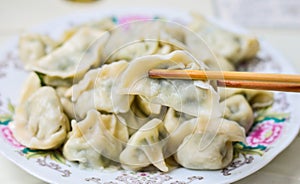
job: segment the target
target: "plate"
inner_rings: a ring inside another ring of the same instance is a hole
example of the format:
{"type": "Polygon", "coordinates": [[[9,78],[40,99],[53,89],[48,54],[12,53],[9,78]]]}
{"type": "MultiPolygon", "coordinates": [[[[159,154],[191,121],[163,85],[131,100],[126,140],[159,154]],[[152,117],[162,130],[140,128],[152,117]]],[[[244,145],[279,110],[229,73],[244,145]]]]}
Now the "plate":
{"type": "MultiPolygon", "coordinates": [[[[286,148],[296,136],[300,127],[299,118],[300,114],[296,112],[300,105],[298,98],[292,93],[275,93],[275,102],[272,108],[272,113],[261,113],[258,117],[253,128],[247,137],[248,146],[238,143],[234,145],[237,151],[238,155],[229,166],[222,170],[210,171],[198,171],[181,168],[172,171],[168,173],[152,172],[112,171],[86,170],[79,169],[77,166],[64,160],[60,153],[55,151],[50,151],[44,152],[31,150],[21,145],[15,140],[9,127],[9,124],[13,116],[14,106],[17,102],[22,84],[28,73],[24,71],[21,63],[18,57],[18,38],[16,37],[3,47],[0,52],[0,83],[1,87],[0,102],[0,149],[3,155],[20,167],[29,173],[49,183],[72,183],[93,184],[142,183],[161,184],[192,183],[230,183],[243,178],[253,173],[268,164],[272,159],[286,148]]],[[[53,37],[58,37],[63,30],[86,21],[95,20],[109,16],[115,21],[119,23],[123,23],[134,20],[139,20],[147,18],[160,17],[182,23],[188,22],[192,19],[188,13],[168,10],[131,9],[129,10],[119,10],[103,12],[97,12],[86,14],[76,14],[46,23],[30,30],[32,32],[37,32],[47,34],[53,37]]],[[[242,70],[265,72],[288,73],[294,73],[291,67],[283,57],[268,44],[261,40],[261,50],[255,59],[240,66],[242,70]]],[[[239,27],[213,20],[213,21],[227,29],[235,31],[245,31],[239,27]]]]}

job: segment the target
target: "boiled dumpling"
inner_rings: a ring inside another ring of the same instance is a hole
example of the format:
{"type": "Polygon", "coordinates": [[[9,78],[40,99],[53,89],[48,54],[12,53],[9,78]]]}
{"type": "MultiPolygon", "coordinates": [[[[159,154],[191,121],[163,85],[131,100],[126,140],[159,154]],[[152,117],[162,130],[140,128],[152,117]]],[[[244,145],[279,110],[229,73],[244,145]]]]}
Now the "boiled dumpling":
{"type": "Polygon", "coordinates": [[[134,133],[147,122],[154,118],[162,119],[166,111],[166,107],[162,107],[161,105],[151,103],[139,96],[135,96],[129,110],[125,113],[118,113],[117,116],[121,122],[122,122],[127,125],[130,135],[134,133]]]}
{"type": "Polygon", "coordinates": [[[40,88],[41,88],[41,82],[37,74],[33,72],[31,72],[28,76],[22,87],[19,103],[20,104],[21,104],[25,103],[28,98],[35,92],[40,88]]]}
{"type": "Polygon", "coordinates": [[[139,40],[124,46],[120,48],[113,53],[109,56],[109,60],[106,61],[106,63],[110,63],[114,61],[125,60],[129,62],[136,58],[143,56],[146,56],[156,54],[167,54],[175,50],[176,47],[168,43],[162,42],[158,40],[139,40]]]}
{"type": "Polygon", "coordinates": [[[244,96],[253,108],[261,108],[266,107],[272,105],[274,101],[273,94],[272,92],[259,90],[245,89],[241,89],[223,88],[219,88],[218,92],[220,95],[221,101],[222,101],[231,96],[238,94],[240,94],[244,96]]]}
{"type": "MultiPolygon", "coordinates": [[[[59,98],[56,93],[54,89],[50,87],[39,87],[37,83],[34,81],[32,81],[33,84],[36,83],[35,85],[26,86],[19,105],[16,109],[13,122],[10,125],[15,137],[20,143],[29,148],[34,149],[53,149],[59,147],[65,140],[68,132],[70,128],[69,122],[67,116],[63,113],[63,109],[60,102],[59,98]],[[32,95],[28,92],[32,90],[32,95]]],[[[37,76],[33,77],[33,73],[30,77],[36,79],[37,76]]]]}
{"type": "Polygon", "coordinates": [[[188,120],[193,119],[196,117],[192,116],[173,110],[175,109],[169,108],[163,120],[165,126],[169,133],[173,133],[180,125],[182,123],[188,120]]]}
{"type": "Polygon", "coordinates": [[[246,59],[252,58],[256,55],[259,50],[259,43],[257,39],[253,36],[248,35],[244,34],[235,33],[215,24],[210,21],[206,18],[200,15],[194,15],[194,21],[189,26],[192,31],[194,31],[206,41],[209,47],[211,47],[213,51],[217,53],[231,61],[232,63],[236,64],[246,59]]]}
{"type": "Polygon", "coordinates": [[[113,21],[111,17],[106,17],[108,18],[104,18],[99,21],[98,20],[87,22],[81,23],[83,24],[76,25],[76,26],[66,30],[67,31],[64,31],[62,40],[65,41],[69,40],[78,30],[86,27],[99,30],[110,31],[116,27],[117,26],[113,21]]]}
{"type": "Polygon", "coordinates": [[[118,50],[117,50],[110,56],[109,60],[114,61],[123,60],[130,61],[135,58],[138,57],[147,55],[151,55],[155,53],[159,48],[159,42],[157,41],[148,41],[142,40],[140,41],[131,43],[122,47],[118,50]]]}
{"type": "Polygon", "coordinates": [[[70,119],[76,119],[76,113],[75,115],[74,105],[71,101],[70,96],[65,95],[68,93],[69,89],[70,88],[62,87],[58,87],[57,86],[56,91],[60,99],[60,101],[62,105],[63,109],[65,113],[68,117],[70,119]]]}
{"type": "MultiPolygon", "coordinates": [[[[202,133],[207,132],[210,134],[206,134],[203,138],[203,141],[201,146],[206,146],[210,144],[212,136],[215,135],[225,132],[226,129],[230,124],[226,124],[226,122],[230,122],[233,125],[231,130],[238,133],[239,136],[245,137],[246,136],[241,134],[241,130],[244,134],[244,129],[241,127],[236,123],[232,123],[232,121],[226,120],[222,118],[215,118],[208,116],[204,116],[204,115],[197,118],[195,118],[183,116],[181,121],[178,123],[174,123],[178,125],[172,127],[172,132],[170,132],[170,134],[166,148],[167,154],[165,155],[173,155],[177,150],[179,146],[182,142],[186,136],[196,133],[202,133]]],[[[167,125],[168,118],[163,119],[167,125]]],[[[177,122],[181,119],[177,118],[177,122]]],[[[174,117],[173,119],[176,121],[174,117]]]]}
{"type": "Polygon", "coordinates": [[[119,156],[122,150],[128,139],[128,135],[127,131],[126,126],[120,123],[114,115],[102,115],[95,110],[90,110],[88,113],[86,118],[80,122],[72,121],[72,130],[69,135],[69,137],[63,148],[63,154],[68,160],[73,161],[77,161],[81,167],[90,168],[99,168],[108,166],[111,161],[119,162],[119,156]]]}
{"type": "Polygon", "coordinates": [[[59,47],[52,52],[36,61],[25,66],[27,70],[32,70],[44,74],[46,78],[45,82],[50,85],[59,85],[61,84],[66,85],[64,80],[68,81],[70,85],[77,80],[82,78],[86,71],[92,67],[96,67],[100,65],[101,50],[109,36],[109,33],[100,30],[96,30],[91,28],[81,28],[66,42],[60,47],[59,47]]]}
{"type": "Polygon", "coordinates": [[[215,57],[216,58],[204,58],[203,61],[209,68],[208,70],[212,70],[229,71],[233,71],[235,70],[235,66],[231,63],[225,58],[221,56],[216,54],[215,57]]]}
{"type": "Polygon", "coordinates": [[[175,51],[167,55],[155,55],[140,57],[129,63],[129,65],[120,77],[120,82],[117,88],[121,94],[139,95],[141,96],[151,103],[158,104],[170,107],[176,110],[196,117],[203,113],[204,114],[212,114],[217,117],[219,113],[217,109],[219,98],[213,87],[211,86],[209,82],[198,81],[176,80],[152,79],[148,77],[148,71],[155,68],[166,69],[177,69],[175,68],[184,69],[201,69],[203,63],[197,62],[187,53],[183,51],[175,51]]]}
{"type": "Polygon", "coordinates": [[[233,151],[232,140],[230,140],[228,136],[224,135],[219,135],[215,136],[213,140],[210,144],[205,150],[201,150],[198,146],[200,141],[202,138],[203,134],[199,133],[187,136],[179,147],[175,156],[176,161],[185,168],[201,170],[212,170],[221,169],[225,167],[232,161],[233,157],[233,151]]]}
{"type": "Polygon", "coordinates": [[[218,119],[221,121],[219,125],[217,132],[213,132],[209,131],[203,129],[205,123],[197,127],[194,134],[190,134],[186,136],[178,148],[175,154],[175,158],[177,162],[185,168],[203,170],[210,170],[221,169],[225,167],[232,161],[233,157],[233,142],[245,142],[245,133],[244,129],[235,122],[224,119],[218,119]],[[210,134],[206,137],[211,137],[208,144],[201,146],[202,141],[208,141],[204,139],[205,134],[210,134]]]}
{"type": "Polygon", "coordinates": [[[166,155],[168,156],[172,155],[176,153],[177,149],[184,139],[187,136],[197,131],[198,127],[202,127],[200,128],[202,129],[206,128],[201,126],[208,125],[212,125],[211,129],[215,128],[219,126],[219,121],[212,121],[216,119],[214,119],[209,122],[211,123],[205,123],[209,120],[208,116],[203,116],[200,118],[194,118],[196,117],[190,118],[184,118],[180,122],[180,116],[172,116],[172,111],[168,111],[168,113],[164,120],[164,122],[170,133],[166,147],[166,155]],[[174,124],[171,123],[174,122],[174,124]]]}
{"type": "Polygon", "coordinates": [[[102,68],[90,70],[79,83],[73,86],[71,90],[73,92],[72,96],[72,100],[75,104],[75,108],[76,116],[82,119],[90,109],[95,109],[106,112],[111,113],[117,113],[126,112],[129,110],[133,97],[126,95],[118,94],[114,88],[116,82],[118,84],[117,78],[120,74],[129,64],[125,61],[121,61],[110,64],[106,64],[101,67],[102,68]]]}
{"type": "Polygon", "coordinates": [[[220,104],[225,106],[225,110],[223,114],[223,117],[230,120],[238,122],[242,127],[244,127],[246,132],[248,132],[254,122],[254,116],[253,111],[247,100],[246,100],[244,96],[240,95],[235,95],[225,99],[225,100],[220,104]]]}
{"type": "Polygon", "coordinates": [[[111,35],[107,43],[104,52],[105,63],[109,63],[114,62],[119,60],[123,60],[130,61],[138,57],[159,53],[166,54],[166,50],[169,52],[177,48],[184,48],[183,42],[184,40],[184,36],[183,32],[184,28],[180,25],[169,22],[157,20],[145,20],[141,21],[136,21],[121,25],[115,29],[111,30],[111,35]]]}
{"type": "Polygon", "coordinates": [[[130,138],[126,147],[123,151],[120,156],[120,161],[123,167],[127,169],[134,170],[139,170],[152,164],[160,170],[165,172],[169,170],[164,160],[164,147],[166,143],[166,139],[168,135],[168,133],[163,124],[162,120],[157,119],[153,119],[147,123],[143,126],[134,134],[130,138]]]}
{"type": "Polygon", "coordinates": [[[33,34],[25,34],[20,37],[19,44],[19,53],[21,61],[26,65],[35,63],[37,60],[52,52],[54,49],[58,47],[59,43],[55,41],[49,37],[45,35],[33,34]]]}
{"type": "Polygon", "coordinates": [[[208,70],[226,71],[230,71],[235,69],[235,66],[227,59],[223,56],[213,51],[202,37],[194,32],[186,29],[185,34],[185,50],[188,50],[197,60],[201,60],[206,65],[208,70]]]}
{"type": "Polygon", "coordinates": [[[162,106],[158,104],[154,104],[148,101],[142,97],[140,96],[136,96],[133,102],[132,106],[132,110],[138,115],[143,116],[143,115],[148,116],[152,114],[159,114],[161,112],[162,106]]]}

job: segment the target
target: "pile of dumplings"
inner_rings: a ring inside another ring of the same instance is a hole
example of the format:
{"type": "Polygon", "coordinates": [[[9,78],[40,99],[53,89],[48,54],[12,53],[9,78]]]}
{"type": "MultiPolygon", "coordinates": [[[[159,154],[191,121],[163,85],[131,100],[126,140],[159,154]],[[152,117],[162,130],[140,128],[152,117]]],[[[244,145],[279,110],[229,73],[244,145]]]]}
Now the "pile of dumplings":
{"type": "Polygon", "coordinates": [[[67,30],[59,41],[42,34],[26,34],[21,37],[19,43],[19,53],[24,66],[30,73],[23,87],[11,126],[15,138],[23,145],[34,150],[60,150],[65,158],[83,168],[99,169],[117,167],[136,171],[156,168],[161,171],[165,172],[177,167],[201,170],[211,170],[222,169],[232,162],[234,150],[233,142],[245,142],[246,135],[254,122],[254,110],[270,106],[273,102],[273,94],[269,92],[239,89],[218,89],[214,81],[152,79],[148,77],[148,70],[153,69],[234,70],[239,63],[254,57],[259,50],[259,43],[255,37],[231,32],[213,23],[200,15],[195,15],[194,20],[185,27],[168,21],[156,20],[143,21],[119,26],[109,17],[99,21],[82,24],[67,30]]]}

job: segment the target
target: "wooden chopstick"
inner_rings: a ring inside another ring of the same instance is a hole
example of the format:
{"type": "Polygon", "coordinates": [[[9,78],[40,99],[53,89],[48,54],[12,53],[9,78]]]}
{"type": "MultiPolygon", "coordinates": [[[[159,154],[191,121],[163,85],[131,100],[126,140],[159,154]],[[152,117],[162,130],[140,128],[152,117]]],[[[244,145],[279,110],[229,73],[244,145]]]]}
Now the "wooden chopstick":
{"type": "Polygon", "coordinates": [[[245,81],[235,81],[221,80],[217,80],[217,83],[218,87],[240,88],[250,89],[263,90],[279,91],[288,92],[300,92],[300,84],[294,83],[286,83],[278,82],[280,83],[272,82],[263,82],[245,81]]]}
{"type": "Polygon", "coordinates": [[[217,80],[217,84],[221,87],[242,88],[252,89],[269,90],[291,92],[300,92],[300,75],[282,74],[269,74],[265,73],[243,72],[219,71],[212,71],[190,70],[170,70],[158,69],[154,69],[150,70],[148,74],[150,78],[180,79],[193,80],[217,80]]]}
{"type": "Polygon", "coordinates": [[[179,79],[187,79],[208,80],[231,80],[248,81],[279,82],[285,82],[300,83],[300,75],[282,74],[272,74],[260,73],[248,72],[216,71],[212,71],[190,70],[170,70],[158,69],[154,69],[149,71],[149,77],[154,78],[158,78],[179,79]]]}

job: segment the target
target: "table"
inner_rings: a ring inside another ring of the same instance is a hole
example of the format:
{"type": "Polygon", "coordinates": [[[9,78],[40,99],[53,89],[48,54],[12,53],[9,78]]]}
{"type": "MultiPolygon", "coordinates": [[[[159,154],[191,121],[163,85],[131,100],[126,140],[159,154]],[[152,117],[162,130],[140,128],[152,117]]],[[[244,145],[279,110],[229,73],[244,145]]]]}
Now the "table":
{"type": "MultiPolygon", "coordinates": [[[[213,16],[215,12],[213,1],[207,0],[186,0],[182,1],[178,0],[126,0],[99,0],[92,3],[76,3],[64,0],[28,0],[24,1],[20,0],[12,0],[6,1],[2,0],[0,3],[0,45],[4,44],[12,36],[17,35],[38,24],[66,15],[73,13],[94,11],[98,11],[116,8],[125,8],[135,6],[140,6],[152,8],[174,8],[180,11],[194,11],[213,16]]],[[[275,184],[280,183],[288,183],[293,184],[300,183],[300,159],[296,159],[300,156],[300,136],[298,135],[291,145],[268,165],[256,173],[236,183],[238,184],[269,183],[275,184]]],[[[300,31],[296,29],[287,29],[279,28],[275,29],[265,28],[252,28],[250,31],[269,42],[283,54],[294,66],[298,73],[300,70],[300,56],[299,52],[300,42],[300,31]]],[[[28,174],[0,155],[0,182],[6,184],[32,184],[45,183],[28,174]]]]}

